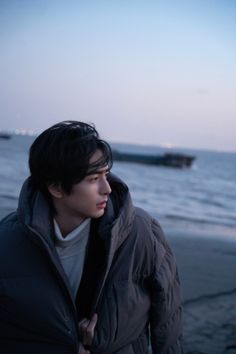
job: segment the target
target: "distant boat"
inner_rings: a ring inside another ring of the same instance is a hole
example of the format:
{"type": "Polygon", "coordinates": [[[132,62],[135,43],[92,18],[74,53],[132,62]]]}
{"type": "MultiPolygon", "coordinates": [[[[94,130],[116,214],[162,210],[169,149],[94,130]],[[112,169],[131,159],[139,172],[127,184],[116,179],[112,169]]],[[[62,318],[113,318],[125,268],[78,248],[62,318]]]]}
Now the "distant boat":
{"type": "Polygon", "coordinates": [[[11,137],[12,136],[8,133],[2,132],[0,132],[0,139],[10,139],[11,137]]]}
{"type": "Polygon", "coordinates": [[[169,167],[182,168],[191,167],[192,163],[196,158],[197,157],[178,153],[166,153],[162,155],[152,155],[129,153],[125,153],[115,150],[113,150],[113,159],[119,161],[133,162],[138,163],[154,165],[158,166],[165,166],[169,167]]]}

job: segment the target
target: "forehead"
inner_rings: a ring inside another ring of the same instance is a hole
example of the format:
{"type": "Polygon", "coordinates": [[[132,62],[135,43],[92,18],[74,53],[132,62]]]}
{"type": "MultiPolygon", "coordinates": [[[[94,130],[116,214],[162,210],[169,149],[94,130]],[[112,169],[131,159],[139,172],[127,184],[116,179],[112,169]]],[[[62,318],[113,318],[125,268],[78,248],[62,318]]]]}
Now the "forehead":
{"type": "Polygon", "coordinates": [[[98,149],[92,156],[89,161],[89,167],[87,173],[87,175],[90,175],[94,173],[100,172],[107,171],[109,167],[108,166],[106,159],[104,157],[104,153],[101,151],[103,150],[98,149]]]}
{"type": "Polygon", "coordinates": [[[95,151],[95,152],[90,159],[89,162],[90,165],[95,163],[102,159],[103,155],[103,152],[99,149],[95,151]]]}

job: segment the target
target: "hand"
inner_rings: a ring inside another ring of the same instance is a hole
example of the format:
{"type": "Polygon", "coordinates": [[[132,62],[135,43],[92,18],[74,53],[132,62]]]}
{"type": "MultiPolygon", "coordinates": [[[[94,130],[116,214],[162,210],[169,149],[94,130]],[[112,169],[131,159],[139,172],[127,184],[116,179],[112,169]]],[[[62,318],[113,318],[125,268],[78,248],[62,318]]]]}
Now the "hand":
{"type": "Polygon", "coordinates": [[[79,351],[78,354],[90,354],[90,351],[85,349],[83,345],[80,343],[79,347],[79,351]]]}
{"type": "MultiPolygon", "coordinates": [[[[93,344],[92,343],[92,342],[94,335],[94,330],[97,323],[98,316],[97,315],[97,314],[94,314],[90,320],[86,318],[82,319],[79,323],[79,331],[81,336],[82,342],[84,346],[93,344]]],[[[87,354],[87,353],[86,351],[85,353],[81,352],[81,354],[87,354]]]]}

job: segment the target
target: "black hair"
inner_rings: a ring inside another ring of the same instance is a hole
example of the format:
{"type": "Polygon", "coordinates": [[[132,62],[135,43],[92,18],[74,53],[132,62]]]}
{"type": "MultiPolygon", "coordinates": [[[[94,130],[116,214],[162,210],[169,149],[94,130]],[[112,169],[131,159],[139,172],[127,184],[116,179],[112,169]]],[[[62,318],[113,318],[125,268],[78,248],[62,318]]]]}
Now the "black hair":
{"type": "Polygon", "coordinates": [[[92,173],[105,166],[111,169],[112,165],[112,153],[109,144],[100,138],[98,133],[94,126],[89,124],[77,121],[64,121],[50,127],[39,135],[30,147],[29,158],[29,165],[31,176],[31,182],[33,187],[40,190],[45,196],[49,197],[48,188],[50,184],[60,185],[63,190],[69,195],[73,185],[80,182],[85,176],[92,173]],[[97,150],[102,150],[102,156],[98,160],[91,164],[90,159],[97,150]]]}

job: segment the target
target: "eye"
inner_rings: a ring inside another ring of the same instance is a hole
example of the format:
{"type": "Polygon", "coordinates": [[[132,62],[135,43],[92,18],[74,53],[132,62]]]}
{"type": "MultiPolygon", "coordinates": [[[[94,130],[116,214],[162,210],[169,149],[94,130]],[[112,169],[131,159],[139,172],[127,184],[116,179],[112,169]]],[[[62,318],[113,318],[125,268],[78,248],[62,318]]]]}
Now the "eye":
{"type": "Polygon", "coordinates": [[[97,176],[99,175],[91,175],[88,180],[90,180],[88,181],[92,183],[97,181],[99,177],[97,176]]]}

